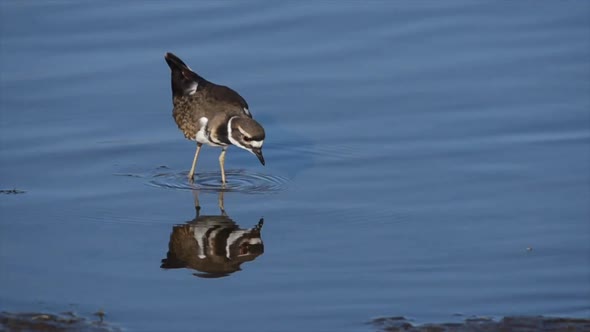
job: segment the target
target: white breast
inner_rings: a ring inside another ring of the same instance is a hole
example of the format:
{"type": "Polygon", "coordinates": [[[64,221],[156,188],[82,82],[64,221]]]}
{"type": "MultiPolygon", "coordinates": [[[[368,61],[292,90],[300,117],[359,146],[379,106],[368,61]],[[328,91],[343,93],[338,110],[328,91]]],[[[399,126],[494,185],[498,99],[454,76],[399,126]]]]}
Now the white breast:
{"type": "Polygon", "coordinates": [[[196,134],[195,140],[200,143],[204,144],[208,144],[209,140],[206,133],[208,118],[202,116],[199,120],[199,124],[200,128],[198,132],[196,134]]]}
{"type": "Polygon", "coordinates": [[[195,140],[199,143],[204,144],[206,144],[212,146],[218,146],[218,145],[210,141],[207,131],[208,118],[202,116],[199,120],[200,129],[199,130],[196,134],[195,140]]]}

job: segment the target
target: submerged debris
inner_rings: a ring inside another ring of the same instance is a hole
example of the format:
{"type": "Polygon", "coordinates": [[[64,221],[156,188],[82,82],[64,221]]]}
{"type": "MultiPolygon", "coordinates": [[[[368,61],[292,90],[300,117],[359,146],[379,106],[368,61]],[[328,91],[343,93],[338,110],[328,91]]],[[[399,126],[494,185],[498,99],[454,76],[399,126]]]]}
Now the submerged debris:
{"type": "Polygon", "coordinates": [[[590,319],[560,318],[555,317],[533,316],[516,316],[512,317],[505,317],[499,321],[495,321],[491,318],[483,317],[468,318],[463,323],[451,323],[429,324],[413,325],[405,317],[376,318],[371,322],[379,331],[394,332],[480,332],[506,331],[523,332],[538,331],[565,332],[590,331],[590,319]]]}
{"type": "Polygon", "coordinates": [[[0,194],[23,194],[27,192],[25,191],[14,188],[12,189],[0,189],[0,194]]]}
{"type": "Polygon", "coordinates": [[[60,314],[38,313],[18,313],[0,312],[0,331],[33,331],[56,332],[121,332],[121,329],[110,325],[103,321],[104,311],[100,321],[95,321],[80,317],[72,312],[65,312],[60,314]]]}
{"type": "Polygon", "coordinates": [[[99,317],[101,323],[103,322],[106,315],[106,313],[101,309],[98,310],[98,311],[94,313],[94,315],[99,317]]]}

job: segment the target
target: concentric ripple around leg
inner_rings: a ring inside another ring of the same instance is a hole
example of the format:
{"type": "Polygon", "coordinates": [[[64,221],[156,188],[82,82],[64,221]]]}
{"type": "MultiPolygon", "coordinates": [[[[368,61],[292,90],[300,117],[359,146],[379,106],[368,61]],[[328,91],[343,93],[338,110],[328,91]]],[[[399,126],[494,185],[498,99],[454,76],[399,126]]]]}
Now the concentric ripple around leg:
{"type": "Polygon", "coordinates": [[[280,176],[259,173],[243,170],[226,170],[227,183],[224,186],[221,182],[221,176],[219,172],[202,172],[195,174],[195,179],[193,184],[188,181],[186,172],[180,172],[160,173],[153,176],[149,183],[152,186],[171,189],[186,190],[219,191],[223,191],[249,193],[262,193],[275,192],[283,190],[288,182],[287,178],[280,176]]]}

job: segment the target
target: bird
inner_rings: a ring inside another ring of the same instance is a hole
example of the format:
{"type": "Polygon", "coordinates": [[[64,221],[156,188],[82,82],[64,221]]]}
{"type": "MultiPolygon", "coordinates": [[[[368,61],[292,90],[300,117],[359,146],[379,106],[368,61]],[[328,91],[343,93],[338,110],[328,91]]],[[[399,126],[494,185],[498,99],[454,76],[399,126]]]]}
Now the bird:
{"type": "Polygon", "coordinates": [[[170,68],[173,106],[173,117],[178,127],[183,133],[186,139],[196,142],[196,149],[191,168],[188,174],[189,181],[194,181],[195,170],[202,144],[221,148],[221,153],[219,157],[222,184],[227,184],[224,166],[226,150],[232,144],[255,155],[263,166],[265,165],[262,149],[265,137],[265,131],[261,124],[254,120],[245,99],[234,90],[226,86],[213,83],[200,76],[173,53],[167,52],[165,56],[165,60],[170,68]]]}

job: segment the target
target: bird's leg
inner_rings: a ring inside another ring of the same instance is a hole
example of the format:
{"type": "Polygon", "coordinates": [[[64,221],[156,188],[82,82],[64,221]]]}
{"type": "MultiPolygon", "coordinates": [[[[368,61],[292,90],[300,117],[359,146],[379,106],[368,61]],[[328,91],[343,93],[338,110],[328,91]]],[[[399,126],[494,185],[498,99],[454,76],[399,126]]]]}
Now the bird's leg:
{"type": "Polygon", "coordinates": [[[222,183],[225,184],[226,182],[225,171],[224,169],[225,155],[227,148],[228,147],[224,147],[223,149],[222,147],[222,151],[219,157],[220,169],[221,167],[222,183]]]}
{"type": "Polygon", "coordinates": [[[194,158],[191,169],[188,175],[189,180],[192,182],[194,179],[194,173],[196,166],[201,147],[202,147],[202,143],[197,143],[197,146],[194,158]]]}

